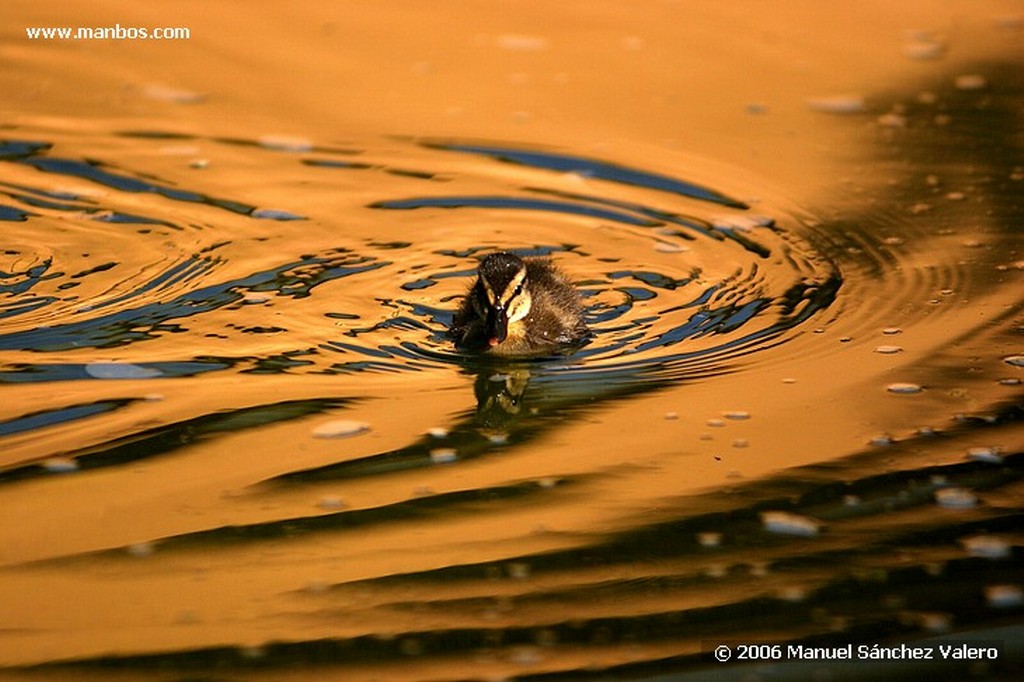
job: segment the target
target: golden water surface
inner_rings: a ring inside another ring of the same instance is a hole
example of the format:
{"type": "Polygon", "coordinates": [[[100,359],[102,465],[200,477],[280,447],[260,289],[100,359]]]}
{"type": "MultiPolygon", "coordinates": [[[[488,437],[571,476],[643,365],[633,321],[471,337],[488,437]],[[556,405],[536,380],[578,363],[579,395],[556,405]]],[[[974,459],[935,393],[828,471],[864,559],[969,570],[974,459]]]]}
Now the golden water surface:
{"type": "Polygon", "coordinates": [[[835,663],[824,674],[1014,677],[1021,670],[1024,431],[1021,424],[1024,143],[1024,6],[1012,0],[861,2],[505,1],[69,3],[6,1],[0,24],[0,600],[0,676],[15,679],[523,679],[823,673],[791,663],[717,665],[709,654],[721,642],[891,643],[963,637],[1003,642],[1000,661],[875,667],[835,663]],[[497,364],[455,352],[444,332],[481,256],[498,249],[552,257],[581,291],[593,337],[587,347],[556,357],[497,364]],[[178,40],[42,36],[34,29],[188,28],[178,40]]]}

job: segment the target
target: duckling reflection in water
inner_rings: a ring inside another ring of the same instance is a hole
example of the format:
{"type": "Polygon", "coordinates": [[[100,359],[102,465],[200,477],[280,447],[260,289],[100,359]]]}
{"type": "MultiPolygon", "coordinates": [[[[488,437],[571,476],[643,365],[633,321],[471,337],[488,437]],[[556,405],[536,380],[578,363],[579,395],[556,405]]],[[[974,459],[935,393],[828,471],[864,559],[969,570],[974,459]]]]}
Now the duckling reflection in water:
{"type": "Polygon", "coordinates": [[[587,339],[589,332],[582,315],[582,306],[579,295],[568,280],[549,260],[542,258],[521,258],[506,251],[488,255],[480,264],[476,281],[455,314],[450,333],[457,347],[464,350],[503,356],[520,356],[550,353],[579,345],[587,339]]]}

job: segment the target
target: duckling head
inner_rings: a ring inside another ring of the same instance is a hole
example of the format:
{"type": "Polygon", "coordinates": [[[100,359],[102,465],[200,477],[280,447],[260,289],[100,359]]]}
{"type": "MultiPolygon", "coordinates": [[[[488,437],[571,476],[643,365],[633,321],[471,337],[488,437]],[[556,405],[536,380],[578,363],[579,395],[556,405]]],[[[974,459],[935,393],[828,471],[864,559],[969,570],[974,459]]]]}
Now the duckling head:
{"type": "Polygon", "coordinates": [[[532,300],[528,288],[526,263],[514,254],[500,252],[487,256],[481,263],[478,270],[478,286],[474,289],[473,304],[478,316],[485,321],[485,329],[488,346],[493,347],[503,342],[511,333],[514,337],[522,334],[522,321],[530,312],[532,300]]]}

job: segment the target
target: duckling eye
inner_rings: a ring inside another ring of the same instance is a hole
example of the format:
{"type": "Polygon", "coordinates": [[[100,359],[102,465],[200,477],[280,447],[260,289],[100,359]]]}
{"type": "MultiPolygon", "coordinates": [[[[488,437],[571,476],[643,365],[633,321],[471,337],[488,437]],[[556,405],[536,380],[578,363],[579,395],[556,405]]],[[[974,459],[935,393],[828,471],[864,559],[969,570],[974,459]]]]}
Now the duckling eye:
{"type": "Polygon", "coordinates": [[[512,301],[519,297],[522,293],[524,285],[524,281],[520,281],[516,286],[508,300],[511,302],[512,301]]]}

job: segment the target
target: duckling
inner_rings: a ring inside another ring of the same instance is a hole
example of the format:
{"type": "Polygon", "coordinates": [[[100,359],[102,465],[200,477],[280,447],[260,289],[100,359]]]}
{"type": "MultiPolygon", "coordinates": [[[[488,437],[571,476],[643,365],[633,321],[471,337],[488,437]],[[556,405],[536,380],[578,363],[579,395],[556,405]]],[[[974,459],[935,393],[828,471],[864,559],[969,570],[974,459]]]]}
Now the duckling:
{"type": "Polygon", "coordinates": [[[547,258],[522,258],[507,252],[497,252],[486,257],[479,266],[477,279],[455,314],[450,333],[457,347],[464,350],[504,356],[536,355],[552,352],[579,344],[588,337],[589,332],[582,316],[582,305],[578,294],[563,274],[547,258]]]}

